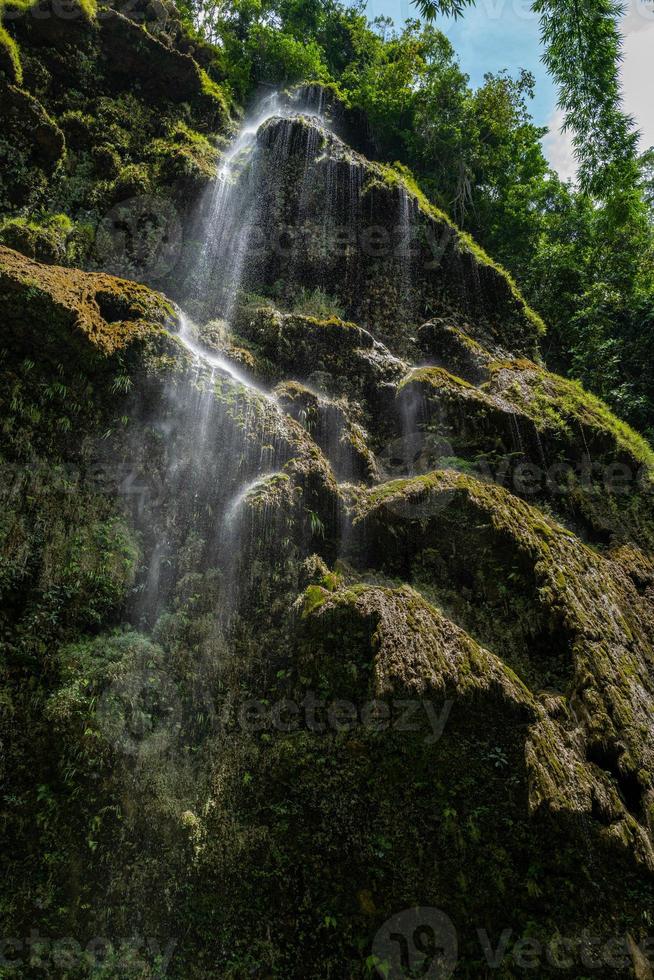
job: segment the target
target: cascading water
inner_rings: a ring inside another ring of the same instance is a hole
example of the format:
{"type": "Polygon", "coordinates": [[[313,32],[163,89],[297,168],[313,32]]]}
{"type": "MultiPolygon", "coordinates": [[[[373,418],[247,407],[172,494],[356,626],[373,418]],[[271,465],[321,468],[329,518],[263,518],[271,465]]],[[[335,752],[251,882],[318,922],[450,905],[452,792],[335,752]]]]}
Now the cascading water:
{"type": "MultiPolygon", "coordinates": [[[[248,263],[255,262],[270,243],[255,239],[264,226],[263,201],[261,195],[261,175],[256,158],[257,139],[263,127],[272,120],[288,123],[273,148],[272,167],[281,166],[290,149],[291,123],[304,115],[311,118],[317,127],[325,129],[328,124],[319,107],[303,102],[297,95],[295,99],[283,99],[279,93],[274,93],[261,101],[245,122],[230,148],[223,157],[214,187],[203,209],[202,220],[204,242],[198,267],[194,277],[194,290],[201,295],[212,295],[215,303],[214,314],[230,319],[248,263]]],[[[305,178],[309,171],[309,165],[318,147],[319,133],[317,128],[312,131],[306,147],[305,178]]],[[[302,205],[303,190],[301,186],[298,197],[302,205]]]]}
{"type": "Polygon", "coordinates": [[[217,371],[221,372],[237,384],[256,392],[273,401],[272,397],[259,388],[241,371],[233,363],[223,356],[211,352],[198,342],[196,329],[183,310],[179,315],[179,328],[178,337],[190,353],[196,358],[199,365],[204,365],[211,369],[211,379],[213,380],[217,371]]]}
{"type": "MultiPolygon", "coordinates": [[[[203,243],[188,293],[201,322],[220,319],[228,332],[245,294],[281,281],[282,285],[306,283],[318,288],[329,285],[319,277],[329,267],[329,249],[338,244],[343,271],[342,293],[353,292],[360,272],[356,238],[362,218],[364,163],[335,136],[323,111],[322,92],[309,87],[291,96],[271,95],[264,99],[248,117],[222,159],[215,183],[201,206],[196,235],[203,243]]],[[[276,398],[261,389],[223,353],[209,350],[202,342],[202,333],[187,315],[181,313],[178,338],[192,358],[191,376],[171,381],[153,426],[163,489],[151,512],[146,538],[151,562],[139,605],[139,618],[154,622],[169,603],[174,582],[178,580],[189,541],[193,541],[194,569],[218,568],[222,578],[221,601],[225,610],[236,606],[241,585],[247,585],[245,568],[258,563],[249,557],[274,536],[275,509],[271,502],[289,492],[284,467],[299,449],[289,443],[288,420],[276,398]],[[258,507],[256,531],[250,519],[253,507],[258,507]]],[[[336,472],[346,478],[354,473],[341,416],[326,400],[317,404],[323,414],[315,433],[336,472]]],[[[410,221],[410,206],[406,194],[400,194],[400,233],[410,221]]],[[[409,268],[402,258],[398,266],[398,282],[404,291],[409,268]]]]}
{"type": "MultiPolygon", "coordinates": [[[[169,604],[175,581],[181,576],[181,556],[193,541],[195,569],[219,568],[222,577],[221,602],[226,613],[237,603],[239,582],[244,572],[239,558],[258,543],[243,538],[254,533],[247,523],[247,505],[270,486],[284,490],[280,470],[291,454],[285,434],[283,416],[274,396],[262,390],[231,360],[201,344],[197,327],[186,314],[180,311],[178,339],[191,357],[190,374],[170,380],[151,422],[153,450],[160,484],[141,520],[148,559],[148,573],[141,589],[135,615],[139,621],[154,623],[169,604]]],[[[212,194],[201,210],[205,241],[193,284],[193,294],[202,298],[208,315],[229,320],[237,300],[241,282],[252,261],[251,241],[260,218],[259,177],[256,158],[257,137],[270,120],[291,122],[299,117],[302,106],[274,95],[264,100],[246,121],[230,149],[224,155],[212,194]]],[[[258,534],[265,541],[267,524],[275,523],[266,500],[260,508],[258,534]]],[[[278,139],[274,153],[280,165],[289,149],[278,139]]],[[[148,466],[141,452],[139,480],[148,482],[148,466]]],[[[323,124],[312,112],[314,123],[323,124]]],[[[306,169],[312,159],[307,154],[306,169]]]]}

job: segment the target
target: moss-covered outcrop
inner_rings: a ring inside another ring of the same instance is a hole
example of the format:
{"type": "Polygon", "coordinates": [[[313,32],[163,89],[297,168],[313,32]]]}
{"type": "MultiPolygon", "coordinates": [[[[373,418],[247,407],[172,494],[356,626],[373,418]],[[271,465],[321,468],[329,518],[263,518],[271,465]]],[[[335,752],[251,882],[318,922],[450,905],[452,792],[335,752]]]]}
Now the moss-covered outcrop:
{"type": "Polygon", "coordinates": [[[275,389],[276,396],[284,411],[301,423],[320,447],[331,462],[336,475],[343,481],[364,482],[375,482],[378,476],[377,462],[374,455],[367,445],[367,434],[357,419],[357,409],[344,398],[333,400],[318,394],[301,384],[292,381],[283,383],[275,389]]]}
{"type": "MultiPolygon", "coordinates": [[[[603,792],[584,791],[584,808],[619,841],[626,835],[648,866],[652,862],[651,819],[652,792],[651,777],[651,654],[654,623],[651,599],[643,596],[621,566],[592,552],[566,530],[505,491],[451,471],[439,471],[425,477],[388,484],[364,493],[357,503],[356,524],[365,529],[365,553],[375,566],[408,577],[446,605],[455,617],[515,669],[536,694],[545,689],[558,692],[549,705],[572,743],[576,738],[592,773],[601,768],[603,792]],[[466,557],[476,554],[474,566],[466,557]]],[[[566,767],[571,787],[547,774],[548,762],[541,757],[535,794],[538,805],[551,805],[556,811],[580,806],[581,790],[576,782],[583,757],[566,767]]],[[[533,751],[538,758],[540,730],[533,751]]]]}
{"type": "MultiPolygon", "coordinates": [[[[41,4],[12,7],[5,23],[21,72],[0,72],[0,114],[3,132],[0,138],[0,221],[28,216],[32,225],[47,224],[49,214],[64,214],[75,229],[74,248],[61,250],[53,257],[22,235],[25,251],[35,258],[125,275],[160,286],[171,285],[175,268],[183,261],[191,227],[190,212],[202,191],[214,177],[219,144],[230,127],[231,106],[221,84],[223,77],[218,56],[208,57],[200,40],[194,44],[174,11],[162,4],[154,20],[148,11],[132,4],[128,16],[107,6],[99,12],[73,3],[67,6],[41,4]]],[[[21,239],[3,235],[4,244],[21,247],[21,239]]]]}
{"type": "Polygon", "coordinates": [[[367,331],[355,324],[336,317],[325,318],[283,313],[271,307],[254,309],[245,307],[238,311],[234,329],[251,346],[260,376],[270,383],[289,377],[308,382],[326,395],[349,398],[367,404],[371,411],[387,408],[395,386],[404,374],[405,364],[367,331]]]}
{"type": "Polygon", "coordinates": [[[461,328],[438,321],[425,324],[419,333],[425,349],[436,363],[411,370],[399,384],[396,399],[401,436],[422,442],[419,469],[407,458],[388,475],[405,475],[450,465],[503,485],[530,501],[542,501],[592,542],[600,546],[632,539],[652,547],[652,451],[644,439],[612,415],[604,405],[573,382],[555,376],[536,363],[524,359],[498,360],[461,328]]]}
{"type": "Polygon", "coordinates": [[[140,285],[101,274],[88,274],[77,270],[39,264],[28,259],[20,253],[0,246],[0,314],[3,320],[3,343],[25,354],[34,354],[35,335],[41,337],[40,355],[54,358],[61,355],[61,344],[77,345],[106,356],[128,347],[136,341],[152,335],[154,326],[171,328],[177,322],[172,305],[162,296],[140,285]]]}
{"type": "Polygon", "coordinates": [[[257,136],[257,151],[251,165],[257,174],[257,220],[259,237],[271,244],[264,257],[247,272],[247,288],[259,293],[279,281],[289,295],[301,288],[322,288],[338,297],[349,318],[374,331],[376,337],[402,356],[415,351],[414,331],[420,324],[426,308],[437,313],[462,315],[475,323],[479,336],[499,349],[534,355],[543,325],[524,301],[511,278],[422,196],[407,174],[371,161],[355,152],[307,114],[288,119],[273,117],[262,125],[257,136]],[[284,248],[274,247],[281,228],[285,234],[284,248]]]}

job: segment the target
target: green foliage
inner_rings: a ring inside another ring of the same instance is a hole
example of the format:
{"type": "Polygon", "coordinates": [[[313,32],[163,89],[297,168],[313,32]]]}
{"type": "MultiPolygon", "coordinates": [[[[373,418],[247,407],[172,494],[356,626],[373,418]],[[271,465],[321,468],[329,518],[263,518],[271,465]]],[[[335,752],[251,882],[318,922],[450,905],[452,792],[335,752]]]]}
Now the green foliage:
{"type": "Polygon", "coordinates": [[[522,284],[535,306],[545,312],[550,326],[549,362],[560,371],[571,373],[604,399],[622,416],[651,438],[654,431],[654,365],[651,339],[654,326],[654,222],[646,197],[635,188],[601,204],[558,183],[551,186],[550,205],[540,218],[541,233],[522,270],[522,284]]]}
{"type": "MultiPolygon", "coordinates": [[[[599,196],[610,195],[616,187],[633,184],[636,177],[636,152],[638,136],[634,129],[633,119],[622,112],[619,73],[622,40],[617,23],[624,12],[624,5],[617,0],[533,0],[532,9],[540,16],[541,36],[545,51],[544,61],[559,87],[559,104],[565,114],[565,128],[573,130],[575,152],[580,165],[579,176],[583,188],[599,196]]],[[[461,15],[463,4],[423,0],[414,0],[422,15],[431,22],[438,13],[461,15]]]]}
{"type": "Polygon", "coordinates": [[[253,29],[248,40],[247,50],[250,56],[253,69],[258,76],[265,78],[272,84],[287,84],[312,78],[322,81],[328,77],[327,69],[322,59],[322,51],[315,40],[305,43],[266,24],[258,24],[253,29]]]}
{"type": "Polygon", "coordinates": [[[74,224],[66,214],[46,214],[40,217],[7,219],[0,223],[0,243],[20,251],[31,257],[47,263],[66,264],[72,251],[71,258],[75,259],[77,254],[74,244],[74,224]]]}
{"type": "Polygon", "coordinates": [[[637,174],[636,153],[638,138],[632,118],[622,113],[619,71],[622,39],[617,25],[624,12],[624,5],[614,0],[535,0],[533,10],[540,15],[542,37],[545,49],[545,63],[559,86],[559,104],[565,114],[565,127],[574,131],[574,148],[580,165],[579,175],[583,188],[600,197],[610,196],[618,187],[633,185],[637,174]]]}
{"type": "Polygon", "coordinates": [[[321,319],[327,319],[334,316],[344,320],[345,312],[337,299],[327,294],[325,290],[318,288],[313,289],[301,288],[293,299],[292,308],[293,312],[317,317],[321,319]]]}
{"type": "Polygon", "coordinates": [[[475,0],[423,0],[420,4],[421,13],[426,19],[433,20],[437,15],[452,16],[455,18],[462,16],[466,7],[474,4],[475,0]]]}

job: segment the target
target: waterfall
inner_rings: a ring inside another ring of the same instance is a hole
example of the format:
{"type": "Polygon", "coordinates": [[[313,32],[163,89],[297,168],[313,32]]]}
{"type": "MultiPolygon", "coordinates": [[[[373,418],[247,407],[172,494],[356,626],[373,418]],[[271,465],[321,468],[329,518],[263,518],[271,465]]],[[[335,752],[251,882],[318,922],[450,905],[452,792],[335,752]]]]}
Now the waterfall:
{"type": "MultiPolygon", "coordinates": [[[[292,454],[283,414],[274,394],[265,391],[225,355],[203,346],[197,326],[187,314],[180,310],[178,338],[189,356],[187,374],[175,374],[166,385],[150,424],[159,486],[150,492],[148,507],[134,518],[144,537],[147,571],[135,608],[136,621],[153,625],[168,606],[182,567],[180,556],[193,540],[196,553],[193,566],[197,572],[216,567],[222,576],[221,603],[226,617],[238,603],[238,593],[249,554],[274,533],[276,495],[284,494],[289,480],[281,470],[292,454]],[[256,536],[249,521],[249,507],[258,506],[256,536]]],[[[222,160],[213,189],[200,207],[205,244],[193,278],[193,295],[203,298],[210,316],[230,320],[243,278],[250,272],[252,238],[265,216],[266,202],[260,197],[262,174],[257,158],[262,130],[272,121],[281,126],[272,148],[272,166],[282,166],[289,153],[294,120],[310,115],[317,137],[306,147],[305,172],[309,171],[323,122],[310,105],[275,94],[264,99],[247,118],[222,160]]],[[[153,471],[146,461],[147,452],[135,449],[139,482],[147,484],[153,471]]]]}
{"type": "MultiPolygon", "coordinates": [[[[178,339],[190,357],[187,376],[174,375],[164,392],[152,425],[161,489],[148,511],[143,535],[149,563],[138,606],[139,621],[153,623],[168,606],[183,564],[180,557],[194,540],[194,572],[215,567],[222,577],[222,606],[237,607],[241,586],[248,587],[246,569],[259,564],[258,551],[270,545],[287,510],[294,514],[299,502],[284,466],[307,450],[300,445],[288,403],[265,391],[221,350],[208,350],[192,318],[181,312],[178,339]]],[[[229,334],[243,295],[281,283],[283,288],[325,289],[335,282],[342,295],[363,293],[356,287],[362,273],[356,236],[362,222],[362,199],[366,163],[336,137],[324,109],[322,91],[309,86],[290,95],[271,94],[257,104],[222,157],[215,182],[200,205],[197,228],[203,246],[188,288],[188,300],[205,322],[219,318],[229,334]],[[329,250],[341,247],[334,261],[329,250]]],[[[351,479],[367,464],[354,456],[348,419],[330,398],[314,396],[317,419],[311,432],[324,452],[326,480],[351,479]]],[[[407,238],[413,213],[410,198],[403,189],[399,196],[395,230],[407,238]]],[[[406,293],[410,277],[410,259],[400,254],[394,288],[406,293]]],[[[311,396],[304,377],[296,379],[311,396]]],[[[307,477],[306,463],[298,483],[307,477]]],[[[303,500],[308,513],[315,506],[303,500]]]]}
{"type": "Polygon", "coordinates": [[[197,339],[197,330],[189,318],[184,312],[180,310],[179,317],[179,331],[177,335],[190,354],[196,359],[198,366],[206,365],[211,371],[211,379],[213,380],[217,371],[223,373],[234,382],[262,395],[273,402],[273,396],[266,393],[225,357],[211,352],[202,346],[197,339]]]}
{"type": "MultiPolygon", "coordinates": [[[[262,193],[262,176],[260,162],[257,158],[257,145],[259,136],[266,124],[273,120],[282,124],[281,134],[272,147],[271,168],[282,167],[289,153],[293,122],[305,117],[314,124],[306,146],[304,178],[308,175],[313,157],[318,150],[319,130],[328,131],[328,122],[314,102],[312,90],[308,88],[306,103],[297,92],[292,99],[284,99],[278,92],[264,98],[246,118],[235,140],[222,159],[215,184],[202,207],[202,232],[204,239],[199,264],[193,278],[193,287],[196,295],[216,297],[214,313],[229,321],[249,262],[264,258],[269,242],[255,239],[266,226],[265,197],[262,193]]],[[[306,201],[306,187],[302,184],[298,190],[300,209],[306,201]]]]}

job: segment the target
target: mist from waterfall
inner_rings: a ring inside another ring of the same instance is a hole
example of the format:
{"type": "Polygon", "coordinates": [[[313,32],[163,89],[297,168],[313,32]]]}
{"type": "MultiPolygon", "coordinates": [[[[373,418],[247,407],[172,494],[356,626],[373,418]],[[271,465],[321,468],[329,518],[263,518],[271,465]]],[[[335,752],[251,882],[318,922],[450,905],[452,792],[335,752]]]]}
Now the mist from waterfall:
{"type": "MultiPolygon", "coordinates": [[[[222,581],[221,602],[226,615],[236,608],[261,550],[271,542],[289,479],[283,468],[298,450],[289,444],[289,413],[321,448],[336,479],[358,479],[364,465],[353,453],[349,423],[328,392],[313,392],[312,427],[302,423],[302,410],[291,410],[289,403],[264,390],[228,355],[230,335],[244,296],[279,281],[284,286],[310,283],[314,289],[329,285],[319,277],[330,268],[328,252],[341,239],[342,290],[355,292],[362,265],[354,236],[363,223],[364,161],[345,146],[334,133],[324,109],[322,88],[308,87],[291,94],[274,93],[261,100],[244,121],[234,141],[222,156],[216,180],[200,205],[197,222],[202,245],[187,293],[194,310],[201,310],[202,322],[220,321],[222,350],[207,347],[203,332],[186,313],[180,311],[178,339],[189,357],[189,374],[171,379],[152,423],[163,487],[148,514],[150,526],[144,529],[148,571],[139,596],[138,620],[151,623],[165,610],[180,573],[188,540],[195,541],[193,569],[219,568],[222,581]],[[282,229],[293,238],[289,246],[275,238],[282,229]]],[[[388,216],[408,239],[412,208],[403,188],[397,200],[398,214],[388,216]]],[[[410,257],[399,255],[395,288],[405,294],[410,278],[410,257]]],[[[304,391],[311,395],[311,378],[298,377],[304,391]]],[[[297,505],[297,492],[289,503],[291,512],[297,505]]]]}
{"type": "MultiPolygon", "coordinates": [[[[135,605],[136,621],[153,624],[167,607],[182,567],[180,557],[194,541],[196,571],[219,568],[221,579],[221,606],[227,618],[238,604],[240,586],[246,576],[249,557],[274,529],[275,517],[268,502],[258,499],[257,527],[249,520],[248,506],[271,486],[284,490],[281,471],[290,454],[282,413],[274,395],[262,389],[228,357],[203,345],[196,324],[180,310],[178,338],[189,358],[189,369],[183,376],[175,375],[166,387],[150,423],[160,482],[145,512],[135,519],[142,527],[148,570],[135,605]]],[[[270,120],[291,122],[307,112],[318,127],[324,125],[311,106],[274,94],[263,99],[245,120],[235,140],[223,156],[214,186],[202,205],[201,222],[206,234],[192,289],[196,296],[210,297],[210,315],[229,321],[250,259],[251,238],[261,217],[256,159],[258,135],[270,120]]],[[[148,484],[147,451],[136,449],[138,479],[148,484]]],[[[281,164],[289,148],[279,139],[274,151],[281,164]]],[[[305,164],[308,170],[312,159],[309,153],[305,164]]]]}

